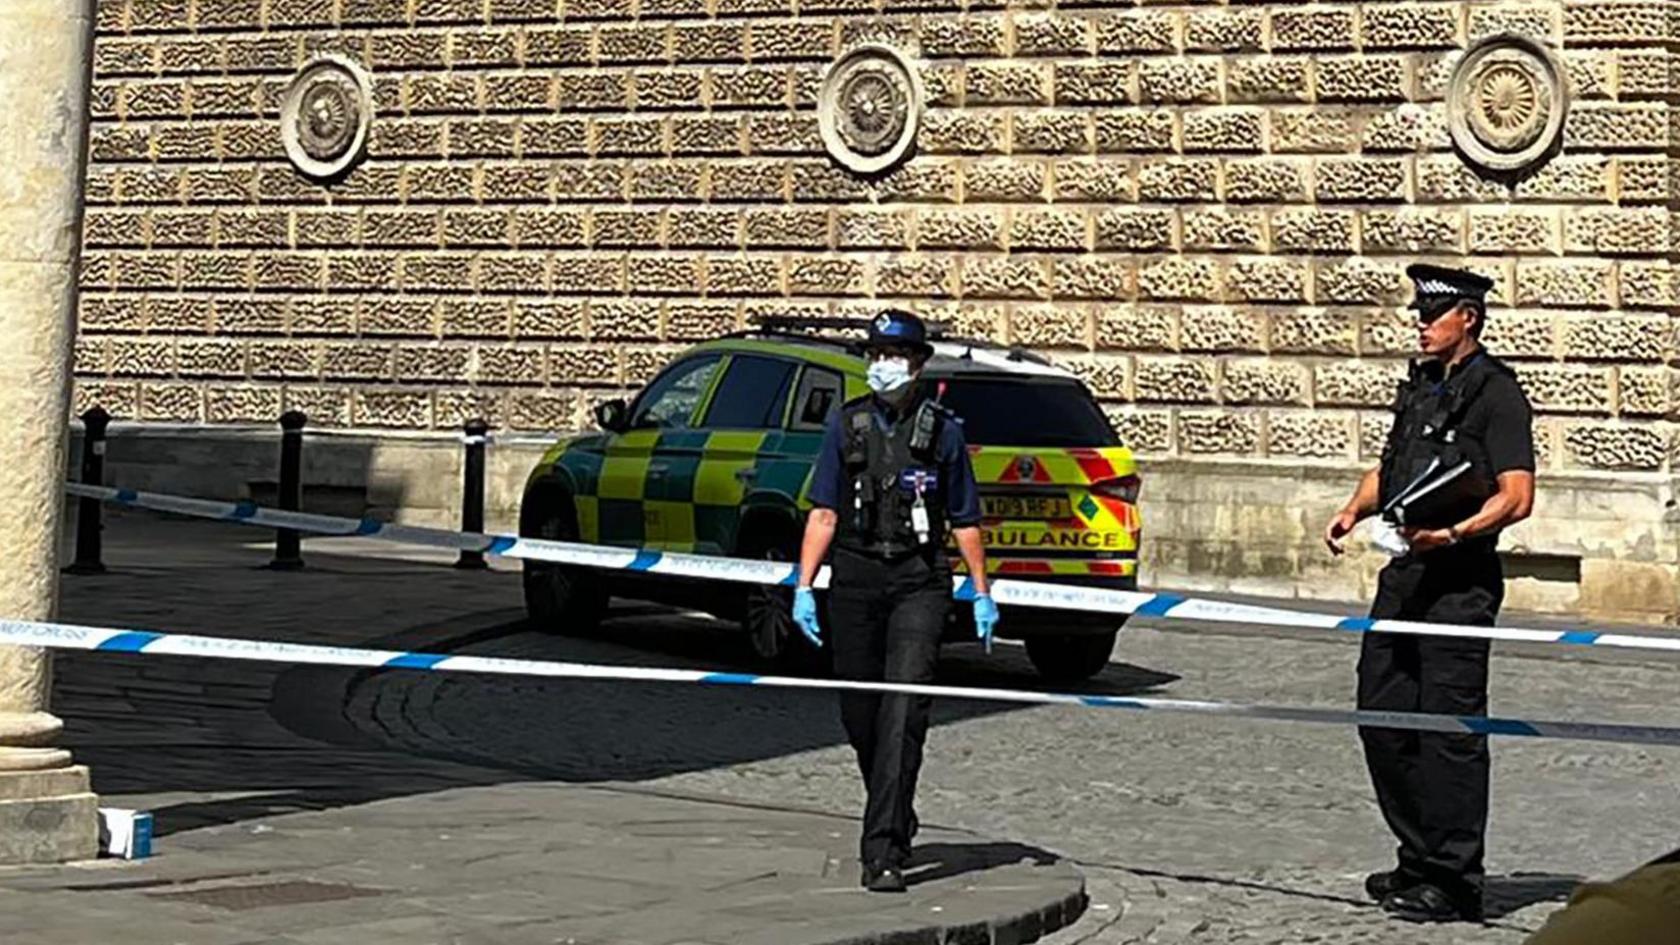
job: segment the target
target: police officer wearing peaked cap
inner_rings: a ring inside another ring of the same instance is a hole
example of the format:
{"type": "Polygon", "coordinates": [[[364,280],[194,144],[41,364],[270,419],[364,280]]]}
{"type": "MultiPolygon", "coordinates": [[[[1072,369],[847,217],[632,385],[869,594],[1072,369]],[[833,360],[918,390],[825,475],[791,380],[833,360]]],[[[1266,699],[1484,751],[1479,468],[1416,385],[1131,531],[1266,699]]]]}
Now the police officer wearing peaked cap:
{"type": "MultiPolygon", "coordinates": [[[[812,507],[803,542],[793,618],[813,643],[820,643],[821,630],[811,583],[833,545],[829,605],[834,669],[844,679],[914,683],[932,681],[940,639],[953,603],[952,577],[944,543],[949,528],[970,576],[959,595],[972,598],[977,631],[988,648],[999,613],[989,594],[981,536],[978,491],[959,420],[923,392],[919,374],[932,352],[923,323],[913,314],[889,309],[872,322],[866,343],[870,394],[846,403],[827,426],[808,492],[812,507]]],[[[868,792],[860,840],[863,885],[874,892],[901,892],[916,821],[913,804],[932,701],[928,697],[843,691],[839,697],[842,720],[868,792]]]]}
{"type": "MultiPolygon", "coordinates": [[[[1535,469],[1530,405],[1513,372],[1483,348],[1479,340],[1487,315],[1484,296],[1493,283],[1473,272],[1422,264],[1410,266],[1420,353],[1400,385],[1380,467],[1366,472],[1349,503],[1326,525],[1325,540],[1334,555],[1358,520],[1380,515],[1374,538],[1393,558],[1380,573],[1371,618],[1492,626],[1503,598],[1503,576],[1496,548],[1498,533],[1531,513],[1535,469]]],[[[1397,868],[1367,876],[1366,890],[1386,911],[1402,919],[1424,922],[1481,920],[1484,851],[1491,765],[1485,735],[1428,733],[1366,727],[1359,730],[1379,806],[1399,844],[1397,868]]],[[[1372,632],[1364,635],[1358,669],[1358,705],[1362,709],[1486,716],[1489,640],[1372,632]]]]}

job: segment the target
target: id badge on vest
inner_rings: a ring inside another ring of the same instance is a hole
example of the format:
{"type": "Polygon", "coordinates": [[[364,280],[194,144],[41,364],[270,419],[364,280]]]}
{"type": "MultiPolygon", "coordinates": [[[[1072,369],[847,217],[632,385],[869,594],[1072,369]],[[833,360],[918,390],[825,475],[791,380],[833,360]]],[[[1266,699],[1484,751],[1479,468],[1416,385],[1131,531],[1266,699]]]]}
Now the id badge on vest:
{"type": "Polygon", "coordinates": [[[916,534],[918,543],[924,545],[928,543],[931,531],[931,523],[925,499],[926,492],[938,489],[938,477],[936,471],[918,467],[904,470],[900,475],[899,484],[900,488],[911,493],[915,496],[910,513],[912,527],[916,534]]]}

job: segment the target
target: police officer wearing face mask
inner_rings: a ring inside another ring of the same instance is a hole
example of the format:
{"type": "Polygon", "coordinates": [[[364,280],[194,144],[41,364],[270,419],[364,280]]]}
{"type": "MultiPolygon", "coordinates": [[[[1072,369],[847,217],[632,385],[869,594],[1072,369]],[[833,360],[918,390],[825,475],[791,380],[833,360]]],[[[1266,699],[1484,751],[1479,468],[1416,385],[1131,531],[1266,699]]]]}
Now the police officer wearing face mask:
{"type": "MultiPolygon", "coordinates": [[[[1422,358],[1414,361],[1394,403],[1395,417],[1378,468],[1366,473],[1348,504],[1327,525],[1324,538],[1333,555],[1342,553],[1342,541],[1360,519],[1380,514],[1381,546],[1394,558],[1380,573],[1372,618],[1492,626],[1503,597],[1502,569],[1495,550],[1499,531],[1528,517],[1533,504],[1534,468],[1530,405],[1513,372],[1481,347],[1479,337],[1487,316],[1484,297],[1492,283],[1474,272],[1417,264],[1406,271],[1416,286],[1414,302],[1422,358]]],[[[1389,913],[1411,921],[1480,921],[1482,914],[1483,857],[1491,765],[1485,736],[1361,728],[1360,734],[1379,805],[1399,843],[1397,868],[1367,876],[1366,890],[1389,913]]],[[[1474,716],[1486,714],[1489,641],[1451,637],[1366,633],[1358,666],[1359,708],[1474,716]]]]}
{"type": "MultiPolygon", "coordinates": [[[[999,612],[988,591],[977,488],[959,420],[921,392],[918,375],[932,352],[922,322],[910,312],[886,311],[872,322],[867,341],[869,395],[847,403],[828,424],[808,493],[812,506],[803,542],[793,617],[811,642],[819,644],[821,631],[811,584],[832,544],[834,551],[829,589],[833,660],[836,674],[844,679],[916,683],[932,681],[941,634],[953,605],[952,577],[944,546],[948,527],[970,575],[960,594],[972,598],[976,628],[988,649],[999,612]]],[[[860,844],[863,885],[874,892],[904,891],[904,873],[916,824],[913,801],[928,723],[930,698],[843,691],[840,698],[842,720],[868,791],[860,844]]]]}

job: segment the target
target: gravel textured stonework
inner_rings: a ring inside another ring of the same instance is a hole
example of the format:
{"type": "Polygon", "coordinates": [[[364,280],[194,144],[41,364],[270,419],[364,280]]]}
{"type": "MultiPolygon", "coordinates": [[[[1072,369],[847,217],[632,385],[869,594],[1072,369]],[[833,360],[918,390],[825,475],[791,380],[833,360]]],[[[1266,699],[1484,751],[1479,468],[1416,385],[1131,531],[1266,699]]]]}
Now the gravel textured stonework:
{"type": "MultiPolygon", "coordinates": [[[[1487,341],[1529,384],[1545,472],[1671,490],[1680,443],[1670,369],[1679,351],[1672,142],[1680,82],[1656,0],[1427,0],[1051,3],[1035,0],[355,0],[96,0],[74,411],[100,406],[126,422],[271,425],[277,410],[306,410],[310,428],[453,431],[473,413],[514,437],[593,429],[591,405],[629,395],[672,350],[749,326],[759,314],[872,317],[885,304],[913,309],[971,335],[1050,348],[1058,357],[1126,351],[1130,381],[1096,391],[1106,413],[1150,416],[1134,446],[1143,461],[1218,483],[1202,459],[1331,453],[1292,431],[1365,427],[1374,397],[1359,381],[1417,349],[1404,267],[1417,260],[1463,266],[1495,280],[1487,341]],[[1448,128],[1450,80],[1472,42],[1514,31],[1553,48],[1570,86],[1559,151],[1511,179],[1479,174],[1448,128]],[[820,88],[837,55],[865,40],[902,49],[926,92],[911,156],[882,175],[854,176],[828,155],[819,130],[820,88]],[[278,105],[301,62],[327,51],[356,61],[371,77],[374,107],[366,156],[344,180],[325,184],[298,174],[282,149],[278,105]],[[1346,369],[1327,391],[1223,386],[1253,358],[1275,377],[1346,369]],[[556,368],[599,346],[623,352],[619,367],[575,373],[556,368]],[[1216,383],[1159,372],[1153,361],[1189,352],[1216,383]]],[[[1245,536],[1155,533],[1166,539],[1223,545],[1209,562],[1242,563],[1245,536]]],[[[1586,586],[1534,596],[1563,608],[1607,596],[1586,586]]],[[[1275,576],[1275,594],[1323,594],[1303,572],[1275,576]]],[[[1553,534],[1526,540],[1534,555],[1573,555],[1553,534]]],[[[1614,563],[1637,547],[1610,541],[1587,559],[1614,563]]],[[[403,469],[399,489],[421,491],[434,472],[403,469]]]]}

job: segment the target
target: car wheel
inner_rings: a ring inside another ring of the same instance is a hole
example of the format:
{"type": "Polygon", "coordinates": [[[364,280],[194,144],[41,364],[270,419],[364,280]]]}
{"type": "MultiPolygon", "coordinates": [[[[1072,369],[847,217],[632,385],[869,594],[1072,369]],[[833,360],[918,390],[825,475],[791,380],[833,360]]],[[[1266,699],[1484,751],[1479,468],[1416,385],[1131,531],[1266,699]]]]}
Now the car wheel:
{"type": "MultiPolygon", "coordinates": [[[[791,612],[794,593],[793,588],[765,585],[749,585],[745,593],[742,622],[750,646],[757,659],[780,671],[801,674],[821,674],[826,672],[827,648],[812,647],[793,620],[791,612]]],[[[783,537],[780,541],[772,536],[750,536],[743,544],[742,557],[792,564],[796,560],[795,539],[783,537]]],[[[818,617],[827,632],[826,615],[818,617]]],[[[825,610],[819,595],[819,612],[825,610]]]]}
{"type": "Polygon", "coordinates": [[[1107,665],[1117,639],[1117,630],[1090,634],[1070,635],[1033,635],[1023,638],[1029,658],[1042,677],[1053,682],[1079,682],[1095,676],[1107,665]]]}
{"type": "MultiPolygon", "coordinates": [[[[608,597],[601,575],[591,569],[524,559],[523,564],[523,590],[529,621],[539,631],[575,636],[587,635],[596,631],[605,612],[608,597]]],[[[549,507],[542,512],[540,518],[525,536],[562,541],[578,541],[578,534],[574,519],[569,509],[549,507]]]]}

